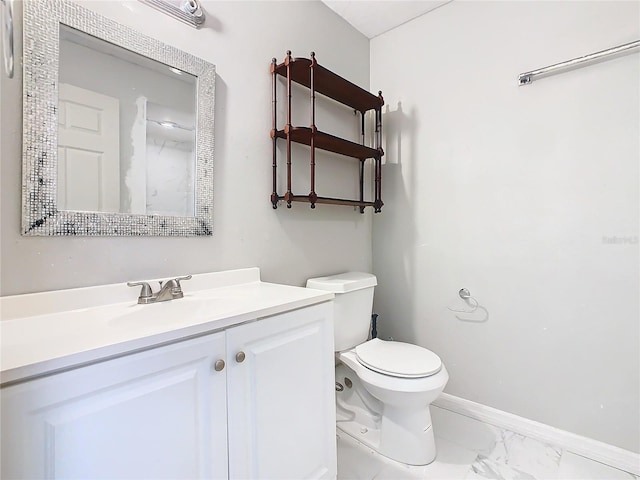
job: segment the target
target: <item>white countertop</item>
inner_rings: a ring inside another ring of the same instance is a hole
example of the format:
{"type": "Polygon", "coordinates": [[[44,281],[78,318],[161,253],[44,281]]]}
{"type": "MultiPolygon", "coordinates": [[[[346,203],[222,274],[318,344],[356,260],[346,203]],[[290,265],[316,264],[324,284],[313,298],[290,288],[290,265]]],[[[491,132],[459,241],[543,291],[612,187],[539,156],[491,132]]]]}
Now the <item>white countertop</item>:
{"type": "Polygon", "coordinates": [[[0,383],[6,384],[143,349],[188,337],[214,331],[291,310],[331,300],[334,293],[304,288],[261,282],[258,268],[194,275],[192,280],[182,282],[185,298],[141,306],[136,303],[139,289],[119,284],[4,297],[0,297],[0,383]]]}

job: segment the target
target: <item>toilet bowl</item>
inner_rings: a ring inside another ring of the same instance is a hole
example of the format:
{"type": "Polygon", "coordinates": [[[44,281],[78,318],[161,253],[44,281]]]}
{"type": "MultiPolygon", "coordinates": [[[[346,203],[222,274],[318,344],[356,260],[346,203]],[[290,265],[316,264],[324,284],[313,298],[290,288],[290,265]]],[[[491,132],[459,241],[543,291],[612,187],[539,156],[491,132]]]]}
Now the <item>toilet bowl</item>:
{"type": "MultiPolygon", "coordinates": [[[[373,370],[360,362],[355,349],[339,353],[336,358],[347,367],[347,375],[352,372],[358,379],[356,398],[340,398],[341,392],[337,392],[337,403],[344,411],[356,411],[359,415],[353,417],[351,426],[344,422],[338,422],[338,428],[351,435],[382,455],[397,461],[411,465],[425,465],[432,462],[436,456],[436,448],[429,407],[442,391],[448,380],[448,373],[442,364],[436,373],[422,377],[396,376],[373,370]],[[362,401],[362,397],[368,395],[379,402],[362,401]],[[369,425],[364,431],[360,424],[369,425]]],[[[371,342],[384,342],[374,338],[371,342]]],[[[355,387],[351,378],[351,388],[355,387]]],[[[401,344],[411,347],[416,345],[401,344]]]]}
{"type": "Polygon", "coordinates": [[[378,283],[374,275],[355,272],[341,274],[307,280],[307,287],[335,292],[334,309],[334,331],[336,350],[336,390],[337,428],[390,459],[410,465],[425,465],[432,462],[437,455],[429,407],[446,386],[448,374],[440,358],[434,353],[417,345],[374,338],[367,341],[369,329],[373,297],[373,287],[378,283]]]}

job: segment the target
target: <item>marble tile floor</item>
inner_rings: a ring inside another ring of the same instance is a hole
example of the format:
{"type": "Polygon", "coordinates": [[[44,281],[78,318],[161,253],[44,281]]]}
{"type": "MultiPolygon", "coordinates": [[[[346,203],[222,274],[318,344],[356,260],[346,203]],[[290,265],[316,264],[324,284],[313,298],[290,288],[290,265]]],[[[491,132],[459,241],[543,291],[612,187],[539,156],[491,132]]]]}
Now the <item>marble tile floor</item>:
{"type": "Polygon", "coordinates": [[[628,473],[523,436],[437,407],[431,406],[438,453],[437,459],[430,465],[417,467],[403,465],[381,456],[351,437],[339,431],[337,436],[338,448],[338,480],[484,480],[488,479],[503,480],[640,480],[640,478],[628,473]]]}

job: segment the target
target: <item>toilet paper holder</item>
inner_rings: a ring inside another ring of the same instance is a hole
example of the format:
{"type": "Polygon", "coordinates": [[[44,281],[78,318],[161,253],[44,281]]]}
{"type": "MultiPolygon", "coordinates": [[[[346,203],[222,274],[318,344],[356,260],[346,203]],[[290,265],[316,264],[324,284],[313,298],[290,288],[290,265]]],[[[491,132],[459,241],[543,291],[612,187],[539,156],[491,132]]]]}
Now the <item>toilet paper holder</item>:
{"type": "Polygon", "coordinates": [[[479,303],[475,298],[471,296],[470,291],[466,288],[461,288],[458,293],[459,297],[464,301],[470,306],[470,310],[468,309],[456,309],[449,307],[447,307],[450,311],[458,313],[472,313],[476,311],[479,305],[479,303]]]}

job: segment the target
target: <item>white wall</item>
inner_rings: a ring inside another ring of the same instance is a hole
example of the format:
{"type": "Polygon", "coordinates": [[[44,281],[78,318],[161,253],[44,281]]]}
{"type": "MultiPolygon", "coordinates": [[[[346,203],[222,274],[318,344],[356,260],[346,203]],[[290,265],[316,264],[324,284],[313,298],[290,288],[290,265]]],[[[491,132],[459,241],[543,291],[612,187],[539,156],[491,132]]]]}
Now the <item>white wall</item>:
{"type": "Polygon", "coordinates": [[[640,38],[640,2],[473,2],[455,1],[371,41],[371,85],[382,90],[388,107],[384,116],[386,161],[383,171],[384,213],[374,219],[374,271],[378,276],[376,302],[381,336],[416,342],[440,354],[450,373],[449,393],[631,450],[640,451],[639,211],[640,54],[634,54],[518,87],[517,74],[640,38]],[[456,293],[465,286],[485,309],[457,318],[447,307],[465,307],[456,293]]]}
{"type": "MultiPolygon", "coordinates": [[[[350,207],[318,206],[313,212],[306,204],[295,204],[291,210],[282,207],[274,211],[271,206],[271,79],[269,68],[272,56],[281,62],[288,48],[297,56],[308,56],[313,49],[320,63],[365,88],[369,80],[369,41],[319,2],[222,2],[205,0],[203,4],[208,14],[207,26],[198,31],[136,1],[86,1],[85,6],[117,21],[214,63],[217,68],[215,112],[214,208],[213,236],[196,238],[106,238],[102,237],[42,238],[20,236],[21,182],[21,72],[11,81],[3,75],[1,80],[2,124],[0,155],[1,193],[1,294],[5,295],[219,270],[252,266],[261,266],[264,280],[300,285],[309,277],[348,269],[371,270],[371,211],[361,215],[350,207]]],[[[22,5],[16,1],[18,67],[22,48],[20,22],[22,5]]],[[[308,162],[308,150],[301,149],[301,162],[308,162]]],[[[339,166],[332,170],[337,177],[343,175],[339,166]]],[[[347,114],[345,122],[358,122],[347,114]]]]}

